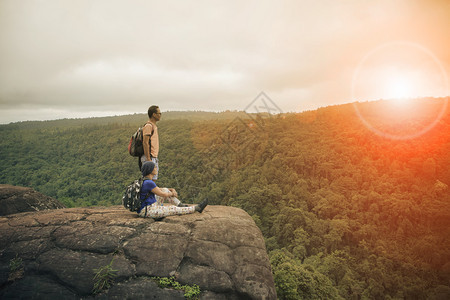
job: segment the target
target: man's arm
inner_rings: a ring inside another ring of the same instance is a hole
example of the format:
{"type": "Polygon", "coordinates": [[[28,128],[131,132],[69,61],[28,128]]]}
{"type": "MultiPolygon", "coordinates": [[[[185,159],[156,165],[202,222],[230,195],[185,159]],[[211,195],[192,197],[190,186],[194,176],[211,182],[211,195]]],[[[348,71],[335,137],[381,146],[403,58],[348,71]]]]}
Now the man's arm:
{"type": "Polygon", "coordinates": [[[149,144],[150,136],[148,135],[143,135],[143,144],[144,154],[145,156],[147,161],[150,161],[151,159],[150,145],[149,144]]]}

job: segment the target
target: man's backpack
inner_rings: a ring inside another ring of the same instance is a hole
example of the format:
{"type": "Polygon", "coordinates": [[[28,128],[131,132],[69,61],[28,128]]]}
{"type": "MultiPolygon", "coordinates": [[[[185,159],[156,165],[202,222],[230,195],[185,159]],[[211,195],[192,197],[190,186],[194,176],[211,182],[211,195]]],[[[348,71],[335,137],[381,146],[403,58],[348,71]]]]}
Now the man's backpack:
{"type": "Polygon", "coordinates": [[[125,208],[131,211],[137,212],[140,208],[143,200],[140,199],[140,192],[143,184],[144,178],[140,177],[142,178],[134,180],[130,185],[127,186],[127,187],[122,198],[122,203],[125,208]]]}
{"type": "MultiPolygon", "coordinates": [[[[128,151],[131,156],[139,157],[143,155],[144,154],[143,141],[143,128],[145,125],[143,126],[138,128],[136,132],[131,136],[128,147],[128,151]]],[[[153,128],[150,137],[153,135],[154,130],[153,128]]],[[[150,139],[149,142],[150,144],[150,139]]]]}
{"type": "Polygon", "coordinates": [[[130,155],[139,157],[143,155],[144,154],[143,143],[143,128],[139,127],[137,131],[134,133],[130,139],[128,147],[128,151],[130,155]]]}

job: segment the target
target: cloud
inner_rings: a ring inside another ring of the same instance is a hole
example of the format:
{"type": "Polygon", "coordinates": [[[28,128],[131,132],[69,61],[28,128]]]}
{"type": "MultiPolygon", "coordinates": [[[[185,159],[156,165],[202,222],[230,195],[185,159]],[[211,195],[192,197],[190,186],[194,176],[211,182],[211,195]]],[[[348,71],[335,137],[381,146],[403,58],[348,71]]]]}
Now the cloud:
{"type": "Polygon", "coordinates": [[[165,110],[199,109],[208,110],[241,109],[263,90],[286,111],[309,108],[350,101],[352,73],[366,54],[379,45],[394,40],[406,40],[425,45],[440,59],[447,70],[449,65],[450,14],[445,1],[310,1],[194,1],[89,1],[26,1],[2,0],[0,6],[0,110],[11,112],[0,115],[0,123],[23,119],[24,114],[13,117],[18,109],[30,107],[51,118],[51,111],[55,111],[55,117],[62,115],[73,117],[90,113],[94,116],[105,112],[145,112],[149,104],[157,103],[165,110]]]}

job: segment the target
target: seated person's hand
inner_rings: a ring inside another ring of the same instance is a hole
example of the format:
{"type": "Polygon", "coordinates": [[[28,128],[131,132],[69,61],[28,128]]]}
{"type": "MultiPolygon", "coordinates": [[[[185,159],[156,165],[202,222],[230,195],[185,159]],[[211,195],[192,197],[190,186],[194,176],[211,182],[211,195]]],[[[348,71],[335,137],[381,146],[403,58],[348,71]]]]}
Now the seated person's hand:
{"type": "Polygon", "coordinates": [[[178,197],[178,195],[175,189],[171,188],[169,188],[169,191],[171,191],[173,196],[174,197],[178,197]]]}

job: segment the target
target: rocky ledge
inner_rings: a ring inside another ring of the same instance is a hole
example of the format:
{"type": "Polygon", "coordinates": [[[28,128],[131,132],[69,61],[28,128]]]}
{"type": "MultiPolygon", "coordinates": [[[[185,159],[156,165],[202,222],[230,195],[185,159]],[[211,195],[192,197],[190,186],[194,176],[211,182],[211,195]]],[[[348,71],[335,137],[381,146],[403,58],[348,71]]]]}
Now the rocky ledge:
{"type": "Polygon", "coordinates": [[[21,213],[0,217],[0,299],[9,299],[184,299],[183,291],[158,287],[153,277],[174,277],[179,284],[201,287],[200,299],[276,299],[274,283],[262,234],[250,216],[241,209],[222,206],[208,206],[202,214],[196,213],[188,215],[168,217],[160,221],[140,218],[120,206],[91,208],[71,208],[21,213]],[[94,294],[94,270],[104,267],[112,263],[113,282],[109,288],[94,294]]]}
{"type": "Polygon", "coordinates": [[[65,206],[57,200],[42,194],[36,191],[31,188],[15,186],[4,184],[0,184],[0,216],[30,211],[38,211],[42,210],[51,209],[64,208],[65,206]]]}

